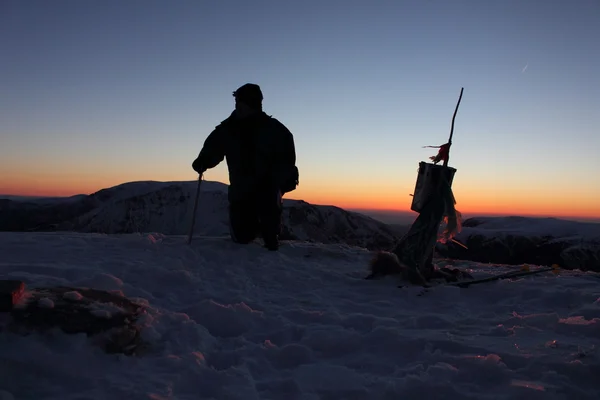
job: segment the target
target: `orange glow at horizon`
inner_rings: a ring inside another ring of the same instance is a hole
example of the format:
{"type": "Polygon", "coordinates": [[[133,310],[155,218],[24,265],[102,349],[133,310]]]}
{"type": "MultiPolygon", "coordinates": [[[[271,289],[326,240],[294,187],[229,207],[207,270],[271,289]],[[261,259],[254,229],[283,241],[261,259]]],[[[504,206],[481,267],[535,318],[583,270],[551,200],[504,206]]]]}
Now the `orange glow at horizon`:
{"type": "MultiPolygon", "coordinates": [[[[600,206],[589,193],[574,193],[570,191],[557,191],[550,196],[544,191],[532,191],[524,195],[521,191],[514,188],[493,190],[484,190],[463,185],[456,185],[453,189],[457,201],[456,208],[463,213],[474,214],[496,214],[566,216],[589,218],[600,218],[600,206]]],[[[316,179],[309,184],[302,184],[293,192],[287,194],[285,198],[304,200],[312,204],[331,205],[347,209],[363,209],[393,211],[410,211],[411,197],[414,187],[414,182],[390,188],[388,183],[375,179],[365,182],[349,184],[345,182],[330,184],[322,180],[316,179]]],[[[10,179],[0,178],[0,194],[9,195],[63,197],[81,194],[90,194],[102,189],[128,182],[142,180],[171,181],[194,180],[193,175],[182,179],[179,173],[176,177],[172,172],[160,174],[153,170],[151,178],[133,172],[128,176],[115,177],[114,173],[110,175],[92,175],[75,172],[68,174],[21,174],[10,179]]],[[[204,179],[228,182],[225,176],[211,176],[204,179]]]]}

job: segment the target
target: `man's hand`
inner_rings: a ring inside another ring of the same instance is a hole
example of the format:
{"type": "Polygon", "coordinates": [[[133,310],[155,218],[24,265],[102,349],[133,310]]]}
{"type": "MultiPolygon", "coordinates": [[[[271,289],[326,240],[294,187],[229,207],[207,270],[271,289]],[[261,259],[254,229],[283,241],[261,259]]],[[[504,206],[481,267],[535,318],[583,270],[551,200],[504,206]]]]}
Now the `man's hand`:
{"type": "Polygon", "coordinates": [[[206,170],[206,168],[201,165],[199,158],[198,158],[192,163],[192,167],[199,175],[203,175],[203,174],[206,170]]]}

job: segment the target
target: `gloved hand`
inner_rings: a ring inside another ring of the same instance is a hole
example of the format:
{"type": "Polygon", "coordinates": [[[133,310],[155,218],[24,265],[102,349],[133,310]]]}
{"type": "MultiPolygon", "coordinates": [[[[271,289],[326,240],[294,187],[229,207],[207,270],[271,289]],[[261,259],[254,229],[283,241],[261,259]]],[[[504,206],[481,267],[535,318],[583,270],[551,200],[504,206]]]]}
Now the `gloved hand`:
{"type": "Polygon", "coordinates": [[[192,168],[200,175],[202,175],[206,170],[206,168],[201,165],[199,158],[197,158],[192,164],[192,168]]]}

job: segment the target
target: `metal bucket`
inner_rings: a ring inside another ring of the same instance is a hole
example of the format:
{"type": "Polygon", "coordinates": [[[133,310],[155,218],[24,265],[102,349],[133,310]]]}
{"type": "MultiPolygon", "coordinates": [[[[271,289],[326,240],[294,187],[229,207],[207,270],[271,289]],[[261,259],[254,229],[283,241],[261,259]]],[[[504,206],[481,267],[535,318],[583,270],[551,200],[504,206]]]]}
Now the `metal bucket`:
{"type": "Polygon", "coordinates": [[[448,182],[451,187],[456,170],[457,169],[451,167],[424,162],[420,162],[417,179],[414,192],[411,206],[411,210],[420,213],[428,202],[433,198],[439,195],[440,182],[443,182],[442,178],[448,181],[448,182]]]}

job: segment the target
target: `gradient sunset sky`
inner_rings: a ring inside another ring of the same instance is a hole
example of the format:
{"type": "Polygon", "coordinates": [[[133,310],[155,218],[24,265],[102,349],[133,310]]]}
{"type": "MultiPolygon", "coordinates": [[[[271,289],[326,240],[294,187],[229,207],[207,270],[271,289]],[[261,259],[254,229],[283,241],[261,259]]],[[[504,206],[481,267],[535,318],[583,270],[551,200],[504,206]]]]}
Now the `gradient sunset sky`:
{"type": "MultiPolygon", "coordinates": [[[[232,90],[249,81],[263,88],[265,111],[282,121],[295,136],[301,180],[299,188],[287,197],[350,208],[409,209],[418,166],[438,150],[421,147],[445,143],[461,86],[465,90],[456,122],[450,165],[458,169],[453,187],[459,211],[600,218],[600,4],[597,0],[557,1],[449,1],[445,0],[385,1],[76,1],[3,1],[0,9],[0,193],[27,195],[73,195],[136,180],[196,180],[191,164],[211,130],[233,110],[232,90]]],[[[205,179],[228,182],[226,164],[206,172],[205,179]]]]}

